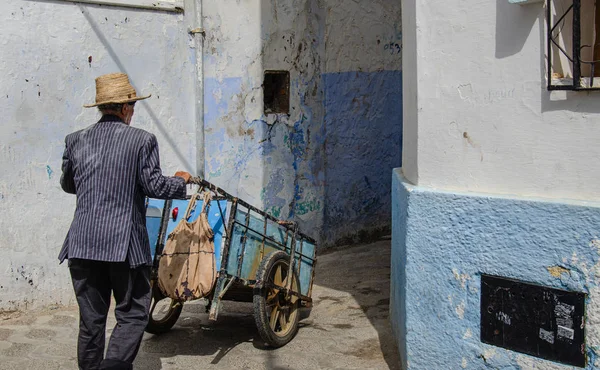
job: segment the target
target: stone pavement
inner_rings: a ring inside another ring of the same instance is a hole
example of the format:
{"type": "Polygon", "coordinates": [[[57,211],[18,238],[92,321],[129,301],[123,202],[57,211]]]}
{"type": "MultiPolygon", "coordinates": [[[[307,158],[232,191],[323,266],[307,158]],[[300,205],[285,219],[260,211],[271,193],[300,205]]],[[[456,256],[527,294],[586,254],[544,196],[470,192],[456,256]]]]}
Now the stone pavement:
{"type": "MultiPolygon", "coordinates": [[[[252,314],[252,306],[244,303],[226,302],[217,322],[210,322],[202,304],[192,303],[184,305],[184,311],[175,327],[168,333],[158,336],[146,334],[134,368],[148,370],[167,369],[398,369],[399,360],[388,322],[390,241],[381,241],[372,244],[341,249],[319,256],[313,298],[316,303],[309,316],[301,321],[298,336],[285,347],[275,350],[265,349],[258,335],[252,314]]],[[[42,310],[0,315],[0,369],[24,369],[33,370],[76,369],[77,307],[52,307],[42,310]]],[[[107,333],[111,331],[114,321],[111,313],[107,333]]]]}

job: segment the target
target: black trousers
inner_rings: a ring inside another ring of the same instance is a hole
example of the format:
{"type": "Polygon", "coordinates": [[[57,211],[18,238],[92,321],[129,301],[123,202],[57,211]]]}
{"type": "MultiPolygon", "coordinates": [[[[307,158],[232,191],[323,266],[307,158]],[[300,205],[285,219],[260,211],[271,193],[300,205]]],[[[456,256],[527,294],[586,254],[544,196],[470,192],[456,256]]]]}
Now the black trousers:
{"type": "Polygon", "coordinates": [[[83,370],[100,369],[132,369],[132,364],[139,350],[143,334],[148,321],[148,312],[151,299],[150,276],[150,266],[131,268],[127,262],[107,262],[78,259],[69,259],[69,267],[80,313],[80,323],[77,349],[79,368],[83,370]],[[115,299],[115,315],[117,323],[111,335],[105,357],[105,342],[106,322],[111,300],[111,292],[115,299]]]}

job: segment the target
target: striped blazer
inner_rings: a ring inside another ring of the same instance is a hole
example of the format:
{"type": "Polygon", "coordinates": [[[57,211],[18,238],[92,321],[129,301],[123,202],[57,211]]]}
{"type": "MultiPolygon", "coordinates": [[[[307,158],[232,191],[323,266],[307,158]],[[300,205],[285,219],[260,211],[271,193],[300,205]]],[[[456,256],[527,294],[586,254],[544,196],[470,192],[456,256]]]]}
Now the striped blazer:
{"type": "Polygon", "coordinates": [[[163,177],[160,166],[158,144],[155,136],[143,130],[131,127],[122,122],[118,117],[106,115],[97,123],[87,128],[68,135],[65,140],[66,145],[63,157],[61,183],[62,188],[66,193],[76,194],[76,208],[73,220],[59,255],[60,263],[69,258],[116,262],[128,261],[131,267],[152,264],[151,252],[146,227],[146,218],[145,196],[162,199],[177,198],[186,198],[186,183],[181,177],[163,177]]]}

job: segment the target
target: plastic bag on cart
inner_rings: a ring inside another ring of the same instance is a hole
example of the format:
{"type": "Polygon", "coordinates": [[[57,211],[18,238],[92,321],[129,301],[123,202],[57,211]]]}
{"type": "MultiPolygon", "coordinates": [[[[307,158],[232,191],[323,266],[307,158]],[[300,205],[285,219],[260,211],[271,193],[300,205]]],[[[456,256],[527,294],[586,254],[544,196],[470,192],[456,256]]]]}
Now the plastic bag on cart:
{"type": "Polygon", "coordinates": [[[175,300],[182,301],[189,301],[205,297],[211,292],[217,276],[214,244],[213,239],[214,234],[209,224],[207,216],[207,208],[212,198],[212,194],[208,191],[204,193],[202,210],[198,218],[192,222],[187,222],[200,194],[196,193],[190,201],[185,216],[168,237],[166,244],[160,258],[158,270],[158,283],[163,294],[175,300]]]}

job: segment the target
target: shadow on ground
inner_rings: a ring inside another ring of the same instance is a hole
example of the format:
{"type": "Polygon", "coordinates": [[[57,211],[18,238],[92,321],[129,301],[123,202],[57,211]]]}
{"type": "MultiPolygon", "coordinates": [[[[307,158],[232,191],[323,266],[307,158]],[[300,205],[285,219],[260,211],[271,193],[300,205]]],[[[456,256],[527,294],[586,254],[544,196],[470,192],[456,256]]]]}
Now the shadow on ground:
{"type": "Polygon", "coordinates": [[[387,240],[364,245],[347,247],[319,256],[317,272],[317,281],[320,286],[332,291],[333,295],[317,295],[317,305],[332,305],[347,304],[346,308],[353,311],[347,318],[348,324],[336,324],[348,330],[352,329],[353,322],[366,317],[377,332],[379,343],[374,343],[370,340],[363,342],[363,346],[356,348],[350,355],[361,357],[376,357],[381,354],[390,369],[399,369],[399,356],[392,333],[389,318],[390,288],[390,273],[391,243],[387,240]],[[334,292],[344,292],[353,299],[348,300],[346,294],[339,297],[334,292]]]}
{"type": "Polygon", "coordinates": [[[297,337],[285,347],[275,350],[270,350],[264,347],[255,326],[251,304],[226,302],[217,322],[209,321],[203,305],[198,303],[185,304],[182,316],[171,331],[160,336],[146,335],[135,367],[149,370],[204,367],[235,368],[253,369],[356,368],[399,369],[399,361],[388,319],[390,260],[390,241],[381,242],[331,251],[318,257],[316,280],[313,295],[315,305],[311,312],[305,312],[297,337]]]}

